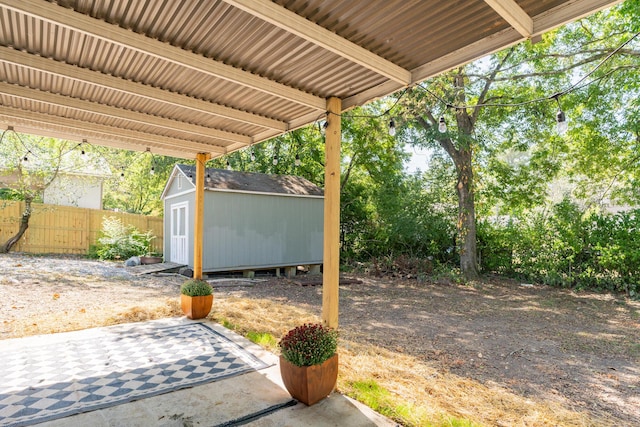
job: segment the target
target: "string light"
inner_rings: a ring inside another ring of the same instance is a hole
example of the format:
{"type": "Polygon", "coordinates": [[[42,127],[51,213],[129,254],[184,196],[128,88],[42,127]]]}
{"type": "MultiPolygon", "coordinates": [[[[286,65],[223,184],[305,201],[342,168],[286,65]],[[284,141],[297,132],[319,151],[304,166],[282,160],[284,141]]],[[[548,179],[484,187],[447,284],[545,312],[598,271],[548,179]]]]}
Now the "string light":
{"type": "Polygon", "coordinates": [[[231,170],[231,165],[229,160],[227,160],[226,163],[226,168],[227,170],[231,170]]]}
{"type": "Polygon", "coordinates": [[[250,154],[250,158],[251,162],[255,162],[256,159],[255,152],[254,148],[252,146],[250,154]]]}
{"type": "Polygon", "coordinates": [[[391,136],[395,136],[396,132],[396,130],[395,123],[393,118],[391,118],[389,122],[388,129],[389,135],[391,136]]]}
{"type": "Polygon", "coordinates": [[[296,167],[301,165],[301,160],[299,155],[297,154],[296,154],[294,163],[296,167]]]}
{"type": "Polygon", "coordinates": [[[439,119],[438,129],[440,133],[444,133],[447,131],[447,127],[446,122],[444,116],[441,116],[439,119]]]}
{"type": "Polygon", "coordinates": [[[274,155],[274,157],[272,163],[275,167],[278,163],[278,159],[277,155],[274,155]]]}
{"type": "Polygon", "coordinates": [[[147,147],[145,151],[146,152],[150,154],[151,154],[151,162],[150,175],[154,175],[155,173],[155,159],[151,151],[150,147],[147,147]]]}
{"type": "Polygon", "coordinates": [[[208,173],[207,172],[206,177],[205,179],[207,183],[211,183],[212,179],[210,173],[208,173]]]}
{"type": "Polygon", "coordinates": [[[560,93],[555,94],[551,98],[555,99],[558,105],[558,110],[556,114],[556,127],[558,134],[562,135],[566,133],[568,129],[568,122],[567,124],[565,113],[563,112],[559,101],[560,93]]]}
{"type": "MultiPolygon", "coordinates": [[[[85,154],[85,152],[84,148],[81,147],[81,155],[84,156],[85,154]]],[[[86,139],[82,139],[82,144],[87,144],[87,140],[86,139]]]]}
{"type": "Polygon", "coordinates": [[[562,110],[558,110],[557,115],[556,113],[557,128],[557,132],[561,135],[565,134],[567,132],[568,128],[568,124],[564,113],[562,110]]]}

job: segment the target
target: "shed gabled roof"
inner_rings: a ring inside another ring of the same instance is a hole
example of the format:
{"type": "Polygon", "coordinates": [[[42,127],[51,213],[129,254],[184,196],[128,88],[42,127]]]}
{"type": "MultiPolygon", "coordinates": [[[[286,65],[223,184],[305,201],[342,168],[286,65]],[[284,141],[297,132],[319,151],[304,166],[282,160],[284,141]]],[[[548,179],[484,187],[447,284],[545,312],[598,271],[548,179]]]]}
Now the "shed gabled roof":
{"type": "MultiPolygon", "coordinates": [[[[235,192],[244,192],[287,195],[296,196],[304,196],[323,197],[322,189],[303,177],[287,175],[273,175],[261,173],[244,172],[210,168],[206,168],[205,173],[205,190],[217,190],[235,192]]],[[[196,173],[196,166],[177,164],[169,179],[162,196],[163,199],[172,181],[178,173],[184,175],[190,182],[195,190],[194,178],[196,173]]]]}
{"type": "Polygon", "coordinates": [[[617,0],[469,0],[459,1],[413,0],[234,0],[211,1],[191,0],[173,1],[157,0],[0,0],[0,126],[13,126],[17,131],[52,136],[104,145],[193,159],[197,153],[210,153],[214,158],[321,119],[325,114],[327,97],[341,98],[343,110],[362,104],[423,80],[621,1],[617,0]]]}

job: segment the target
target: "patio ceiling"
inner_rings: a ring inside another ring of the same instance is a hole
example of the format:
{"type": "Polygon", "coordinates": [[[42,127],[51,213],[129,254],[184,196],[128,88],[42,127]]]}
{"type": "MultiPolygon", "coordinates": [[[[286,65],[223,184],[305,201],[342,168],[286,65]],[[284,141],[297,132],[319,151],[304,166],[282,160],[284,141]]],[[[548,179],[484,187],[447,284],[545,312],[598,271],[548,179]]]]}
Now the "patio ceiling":
{"type": "Polygon", "coordinates": [[[172,1],[150,0],[0,0],[0,126],[21,132],[46,135],[95,144],[188,158],[204,152],[215,158],[319,120],[325,115],[327,97],[338,97],[345,110],[389,94],[447,70],[612,5],[621,0],[284,0],[194,0],[172,1]]]}

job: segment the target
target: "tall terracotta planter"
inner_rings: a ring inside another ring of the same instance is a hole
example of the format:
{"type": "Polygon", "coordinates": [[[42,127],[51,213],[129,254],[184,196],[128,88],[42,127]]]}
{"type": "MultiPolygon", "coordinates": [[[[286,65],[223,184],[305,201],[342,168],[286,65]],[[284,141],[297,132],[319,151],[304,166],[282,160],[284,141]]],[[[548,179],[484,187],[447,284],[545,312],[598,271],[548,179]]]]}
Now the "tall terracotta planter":
{"type": "Polygon", "coordinates": [[[181,294],[181,307],[184,314],[190,319],[199,319],[207,317],[211,309],[213,300],[213,295],[199,296],[192,297],[187,295],[181,294]]]}
{"type": "Polygon", "coordinates": [[[309,406],[314,404],[326,397],[334,390],[336,385],[338,372],[338,354],[336,354],[319,365],[300,367],[292,364],[280,355],[280,370],[283,382],[286,388],[292,397],[309,406]]]}

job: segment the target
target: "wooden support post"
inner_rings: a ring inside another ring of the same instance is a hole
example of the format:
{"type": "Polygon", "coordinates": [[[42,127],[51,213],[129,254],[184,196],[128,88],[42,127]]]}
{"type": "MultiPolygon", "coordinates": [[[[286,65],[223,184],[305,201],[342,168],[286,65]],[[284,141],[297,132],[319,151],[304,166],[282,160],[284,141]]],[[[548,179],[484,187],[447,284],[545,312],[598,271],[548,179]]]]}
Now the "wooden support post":
{"type": "Polygon", "coordinates": [[[202,279],[203,275],[202,269],[203,263],[203,241],[204,219],[204,185],[205,165],[206,161],[210,159],[210,153],[198,153],[196,156],[196,169],[195,182],[196,186],[195,193],[194,231],[194,248],[193,279],[202,279]]]}
{"type": "Polygon", "coordinates": [[[327,100],[327,126],[325,134],[325,173],[324,208],[323,283],[323,295],[322,318],[324,325],[334,328],[338,328],[339,306],[339,274],[340,252],[339,237],[340,215],[340,190],[341,112],[342,108],[340,99],[332,97],[327,100]]]}

